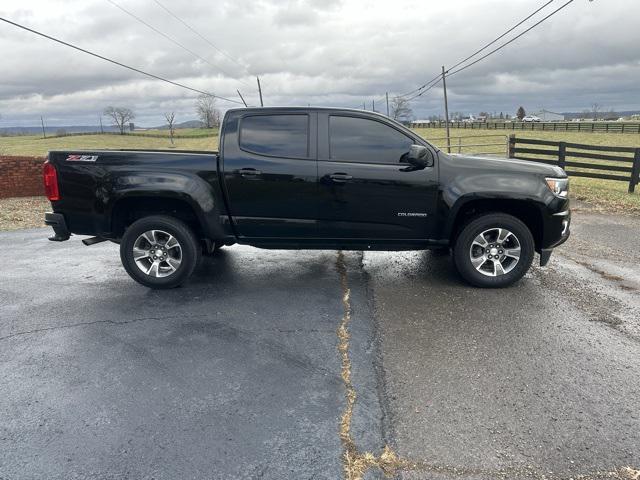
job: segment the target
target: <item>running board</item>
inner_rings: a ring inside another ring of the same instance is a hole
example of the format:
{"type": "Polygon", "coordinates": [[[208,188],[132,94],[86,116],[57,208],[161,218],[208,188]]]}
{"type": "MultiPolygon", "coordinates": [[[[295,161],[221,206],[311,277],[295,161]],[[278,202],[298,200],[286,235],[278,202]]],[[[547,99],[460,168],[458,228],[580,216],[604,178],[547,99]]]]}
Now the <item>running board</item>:
{"type": "Polygon", "coordinates": [[[108,239],[101,237],[90,237],[92,238],[83,239],[82,242],[85,246],[89,246],[106,241],[108,239]]]}

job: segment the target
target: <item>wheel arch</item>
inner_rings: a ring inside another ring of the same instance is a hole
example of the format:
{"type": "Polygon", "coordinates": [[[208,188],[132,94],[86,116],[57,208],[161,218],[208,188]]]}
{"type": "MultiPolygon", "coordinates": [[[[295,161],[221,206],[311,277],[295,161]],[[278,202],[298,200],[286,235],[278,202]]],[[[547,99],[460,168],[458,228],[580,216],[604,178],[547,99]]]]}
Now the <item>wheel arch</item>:
{"type": "Polygon", "coordinates": [[[452,245],[453,244],[463,226],[472,219],[487,213],[502,213],[511,215],[524,223],[530,231],[533,237],[536,250],[540,250],[543,239],[544,229],[544,223],[541,208],[533,201],[522,199],[500,198],[471,198],[469,199],[461,199],[451,213],[450,220],[447,227],[447,237],[452,245]]]}
{"type": "Polygon", "coordinates": [[[111,209],[111,220],[110,229],[115,238],[121,238],[126,228],[138,219],[153,215],[167,215],[182,220],[201,238],[210,236],[210,232],[204,220],[204,215],[199,206],[185,195],[180,195],[174,192],[164,192],[159,194],[132,194],[120,197],[113,205],[111,209]]]}

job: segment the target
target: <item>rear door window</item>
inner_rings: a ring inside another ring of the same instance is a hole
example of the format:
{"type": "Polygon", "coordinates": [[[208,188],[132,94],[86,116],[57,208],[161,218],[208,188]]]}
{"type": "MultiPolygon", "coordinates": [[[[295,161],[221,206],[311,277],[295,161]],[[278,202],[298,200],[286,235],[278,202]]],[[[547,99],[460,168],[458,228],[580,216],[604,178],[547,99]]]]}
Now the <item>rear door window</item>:
{"type": "Polygon", "coordinates": [[[293,158],[309,158],[309,116],[305,114],[275,114],[273,115],[256,115],[244,117],[241,122],[240,137],[240,147],[244,150],[263,155],[293,158]]]}

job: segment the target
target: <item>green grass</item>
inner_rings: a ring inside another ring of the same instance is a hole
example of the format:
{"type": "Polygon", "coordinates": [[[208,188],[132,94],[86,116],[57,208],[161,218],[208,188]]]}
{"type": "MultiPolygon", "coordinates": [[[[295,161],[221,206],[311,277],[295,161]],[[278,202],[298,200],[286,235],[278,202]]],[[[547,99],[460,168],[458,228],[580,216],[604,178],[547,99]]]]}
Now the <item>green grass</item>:
{"type": "MultiPolygon", "coordinates": [[[[176,129],[174,134],[178,136],[198,137],[211,136],[218,136],[218,129],[216,128],[211,129],[199,128],[184,128],[182,129],[176,129]]],[[[169,136],[169,131],[165,129],[148,129],[150,130],[139,131],[133,132],[133,135],[142,135],[149,134],[158,135],[169,136]]]]}
{"type": "MultiPolygon", "coordinates": [[[[168,138],[150,138],[133,135],[82,135],[45,139],[35,136],[0,137],[0,155],[10,155],[43,156],[50,150],[86,150],[118,148],[147,149],[163,149],[172,148],[168,138]]],[[[636,214],[640,214],[640,186],[637,186],[638,192],[634,194],[627,194],[628,183],[622,182],[574,177],[571,181],[571,194],[573,198],[583,201],[599,210],[636,214]]],[[[597,145],[640,147],[640,135],[630,134],[571,132],[516,132],[516,137],[543,139],[597,145]]],[[[505,156],[505,135],[498,131],[451,129],[453,151],[458,152],[457,137],[462,137],[462,153],[482,152],[505,156]],[[471,143],[500,143],[500,146],[484,147],[463,147],[471,143]],[[497,135],[488,138],[484,135],[497,135]]],[[[201,137],[206,130],[200,129],[179,129],[176,134],[194,137],[176,139],[174,148],[186,150],[217,150],[218,144],[217,130],[211,137],[201,137]]],[[[445,140],[433,140],[445,136],[445,129],[416,129],[417,133],[441,148],[445,145],[445,140]]],[[[147,133],[169,134],[165,130],[147,131],[147,133]]]]}
{"type": "MultiPolygon", "coordinates": [[[[518,138],[529,138],[553,141],[563,141],[573,143],[592,145],[621,146],[640,147],[640,135],[636,134],[598,133],[577,132],[521,131],[501,133],[502,131],[458,129],[453,128],[449,130],[452,138],[452,146],[457,154],[457,137],[462,137],[462,144],[470,143],[469,137],[477,137],[478,143],[496,143],[500,141],[506,141],[506,137],[512,133],[518,138]],[[488,135],[492,136],[484,138],[488,135]]],[[[442,128],[419,128],[414,131],[427,140],[446,137],[446,130],[442,128]]],[[[441,147],[446,145],[446,140],[435,140],[435,145],[441,147]]],[[[505,148],[495,147],[495,153],[505,153],[505,148]]]]}
{"type": "MultiPolygon", "coordinates": [[[[172,148],[169,139],[144,137],[135,135],[101,135],[85,135],[43,138],[38,136],[22,136],[0,137],[0,155],[44,156],[50,150],[72,150],[121,149],[163,149],[172,148]]],[[[185,150],[216,150],[218,145],[217,133],[215,136],[196,138],[183,138],[175,139],[173,148],[185,150]]]]}

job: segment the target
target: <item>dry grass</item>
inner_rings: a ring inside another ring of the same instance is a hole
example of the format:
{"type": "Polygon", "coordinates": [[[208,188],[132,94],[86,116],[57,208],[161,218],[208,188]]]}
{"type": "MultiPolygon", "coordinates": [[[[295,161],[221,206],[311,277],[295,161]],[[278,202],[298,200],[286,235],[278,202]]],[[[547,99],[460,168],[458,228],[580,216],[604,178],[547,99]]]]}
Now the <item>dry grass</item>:
{"type": "Polygon", "coordinates": [[[0,199],[0,231],[14,230],[27,228],[44,227],[44,213],[51,208],[50,204],[45,197],[28,197],[0,199]]]}
{"type": "MultiPolygon", "coordinates": [[[[504,137],[514,133],[518,138],[529,138],[553,141],[563,141],[573,143],[592,145],[623,146],[640,147],[640,135],[634,134],[598,133],[576,132],[526,131],[477,130],[461,129],[451,128],[450,133],[452,140],[452,146],[457,145],[457,141],[456,137],[462,137],[465,139],[472,137],[490,135],[495,135],[504,137]]],[[[418,128],[414,131],[427,140],[445,137],[446,133],[445,128],[418,128]]],[[[445,141],[438,141],[434,142],[437,146],[445,146],[445,141]]],[[[504,148],[499,151],[505,152],[504,148]]]]}
{"type": "MultiPolygon", "coordinates": [[[[180,138],[174,140],[173,148],[168,138],[152,138],[133,135],[101,135],[85,135],[44,138],[37,136],[20,136],[0,137],[0,155],[44,156],[50,150],[73,150],[122,149],[163,149],[172,148],[186,150],[216,150],[218,146],[218,135],[208,137],[180,138]]],[[[196,135],[190,129],[185,135],[196,135]]],[[[175,134],[182,135],[181,131],[177,130],[175,134]]],[[[162,133],[164,131],[158,131],[150,133],[162,133]]]]}

